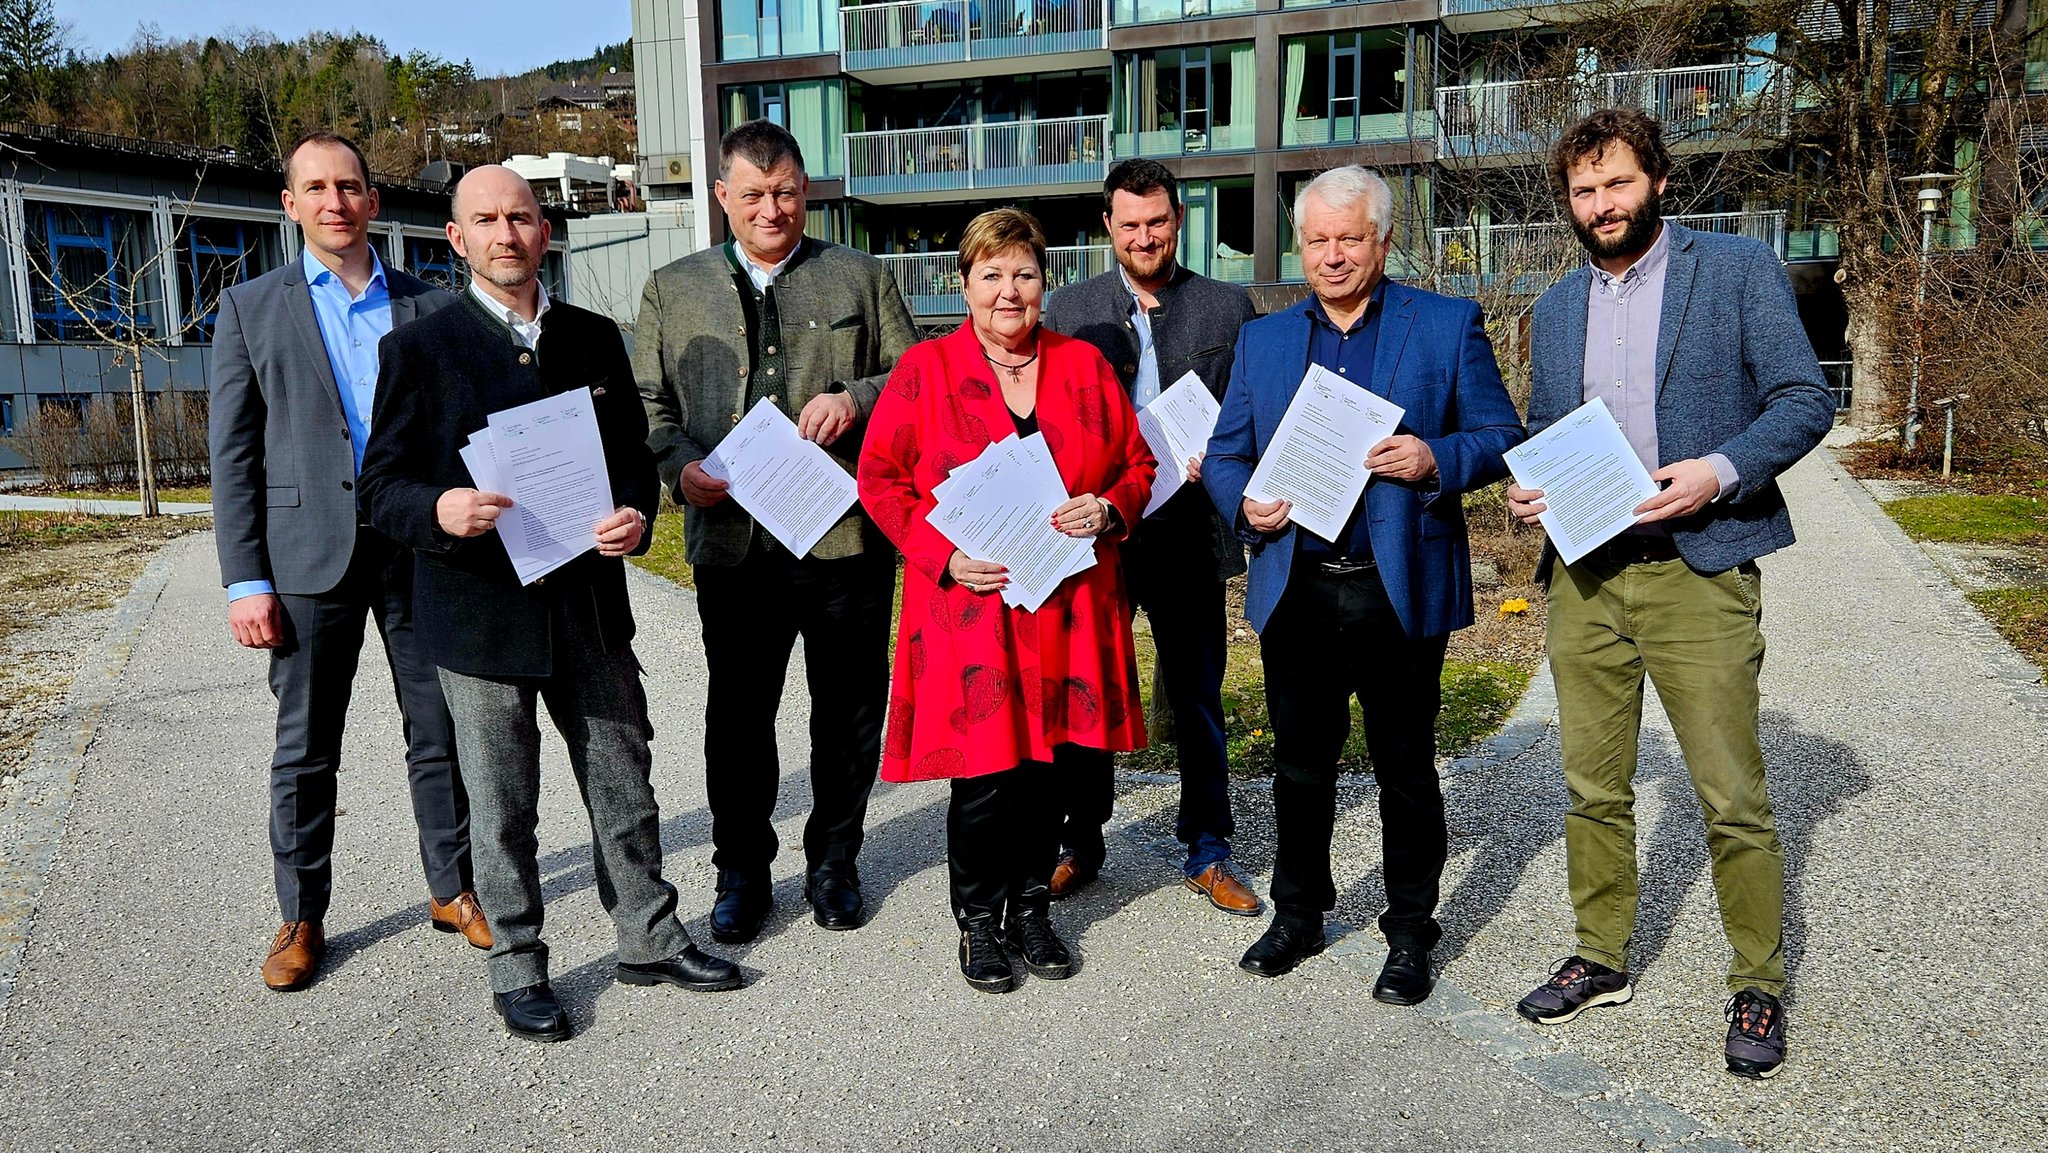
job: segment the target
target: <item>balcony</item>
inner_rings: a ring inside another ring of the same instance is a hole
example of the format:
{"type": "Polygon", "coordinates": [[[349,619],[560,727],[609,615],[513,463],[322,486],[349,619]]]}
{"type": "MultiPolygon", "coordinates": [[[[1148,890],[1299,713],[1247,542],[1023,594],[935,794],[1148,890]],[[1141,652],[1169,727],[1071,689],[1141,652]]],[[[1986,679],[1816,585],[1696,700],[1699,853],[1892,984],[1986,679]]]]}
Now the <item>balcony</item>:
{"type": "Polygon", "coordinates": [[[847,195],[877,203],[913,202],[948,192],[963,200],[999,196],[1074,194],[1099,190],[1110,160],[1109,118],[1105,115],[892,131],[849,133],[845,135],[847,195]]]}
{"type": "MultiPolygon", "coordinates": [[[[878,257],[891,272],[913,316],[922,318],[965,315],[957,251],[927,253],[887,254],[878,257]]],[[[1109,245],[1047,248],[1046,287],[1050,291],[1108,271],[1113,262],[1109,245]]]]}
{"type": "Polygon", "coordinates": [[[1738,141],[1782,134],[1786,112],[1775,62],[1748,62],[1604,73],[1580,81],[1528,80],[1439,87],[1436,93],[1440,156],[1464,158],[1506,157],[1544,153],[1566,125],[1597,107],[1633,107],[1660,118],[1670,144],[1738,141]]]}
{"type": "MultiPolygon", "coordinates": [[[[1483,289],[1501,290],[1513,295],[1533,295],[1541,292],[1585,259],[1584,251],[1568,228],[1552,222],[1433,229],[1438,291],[1471,297],[1483,289]]],[[[1740,235],[1764,242],[1783,261],[1787,256],[1786,212],[1776,211],[1682,214],[1665,218],[1696,231],[1740,235]]]]}
{"type": "Polygon", "coordinates": [[[844,72],[877,82],[895,84],[1010,73],[1017,58],[1031,56],[1030,70],[1039,72],[1107,66],[1108,0],[913,0],[893,0],[887,3],[854,5],[841,9],[841,59],[844,72]]]}
{"type": "Polygon", "coordinates": [[[1256,9],[1256,0],[1114,0],[1113,21],[1118,26],[1146,23],[1171,22],[1209,17],[1218,17],[1253,13],[1256,9]]]}

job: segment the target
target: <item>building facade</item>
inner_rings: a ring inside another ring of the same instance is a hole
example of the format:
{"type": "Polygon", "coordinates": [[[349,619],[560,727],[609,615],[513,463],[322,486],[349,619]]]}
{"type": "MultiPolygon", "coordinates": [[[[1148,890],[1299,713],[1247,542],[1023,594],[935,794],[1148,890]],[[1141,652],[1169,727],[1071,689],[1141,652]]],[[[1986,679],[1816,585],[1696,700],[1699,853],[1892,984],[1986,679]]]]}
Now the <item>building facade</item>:
{"type": "MultiPolygon", "coordinates": [[[[281,211],[281,172],[210,151],[67,130],[23,127],[0,130],[0,470],[22,467],[23,458],[11,442],[44,406],[63,405],[81,414],[98,399],[132,391],[125,349],[140,348],[146,393],[205,393],[216,302],[225,288],[278,267],[301,253],[300,231],[281,211]]],[[[438,186],[378,178],[382,213],[372,228],[384,263],[446,286],[461,286],[468,277],[446,238],[447,194],[438,186]]],[[[551,290],[567,299],[564,221],[556,211],[557,248],[543,271],[551,290]]]]}

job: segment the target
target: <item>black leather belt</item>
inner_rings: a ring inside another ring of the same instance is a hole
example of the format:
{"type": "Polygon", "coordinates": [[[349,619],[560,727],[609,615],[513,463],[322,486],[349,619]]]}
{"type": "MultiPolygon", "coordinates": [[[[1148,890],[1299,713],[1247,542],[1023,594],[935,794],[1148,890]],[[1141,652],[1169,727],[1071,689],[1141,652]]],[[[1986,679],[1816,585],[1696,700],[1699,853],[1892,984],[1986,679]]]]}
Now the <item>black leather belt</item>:
{"type": "Polygon", "coordinates": [[[1624,533],[1595,549],[1594,556],[1605,564],[1620,566],[1642,563],[1654,563],[1681,559],[1674,540],[1670,536],[1624,533]]]}
{"type": "Polygon", "coordinates": [[[1336,560],[1314,562],[1314,567],[1319,574],[1329,576],[1351,576],[1374,570],[1377,566],[1375,561],[1369,558],[1363,559],[1340,558],[1336,560]]]}

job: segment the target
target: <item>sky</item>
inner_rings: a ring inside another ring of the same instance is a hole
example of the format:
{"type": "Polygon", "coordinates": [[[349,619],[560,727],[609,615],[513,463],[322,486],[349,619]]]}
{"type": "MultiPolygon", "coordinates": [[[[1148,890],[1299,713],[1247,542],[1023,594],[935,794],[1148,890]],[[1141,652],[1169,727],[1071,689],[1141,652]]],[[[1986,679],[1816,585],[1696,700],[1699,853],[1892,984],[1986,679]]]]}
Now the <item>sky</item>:
{"type": "Polygon", "coordinates": [[[556,0],[382,0],[351,5],[278,4],[276,0],[187,0],[181,4],[156,0],[54,0],[57,18],[70,26],[73,46],[101,54],[126,46],[142,23],[154,23],[167,38],[182,39],[260,29],[286,41],[313,31],[360,31],[379,38],[396,54],[422,49],[454,61],[472,60],[479,75],[515,74],[561,59],[588,56],[597,46],[625,41],[631,33],[630,0],[597,0],[567,3],[556,0]]]}

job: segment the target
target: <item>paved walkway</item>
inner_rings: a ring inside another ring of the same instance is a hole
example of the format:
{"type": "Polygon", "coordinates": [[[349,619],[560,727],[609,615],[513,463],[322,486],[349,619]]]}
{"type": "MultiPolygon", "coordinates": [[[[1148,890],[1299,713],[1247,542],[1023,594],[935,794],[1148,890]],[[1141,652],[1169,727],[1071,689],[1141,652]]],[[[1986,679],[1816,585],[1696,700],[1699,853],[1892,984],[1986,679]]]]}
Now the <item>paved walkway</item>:
{"type": "MultiPolygon", "coordinates": [[[[141,502],[137,500],[113,500],[0,494],[0,510],[46,512],[65,512],[109,516],[139,516],[142,512],[141,502]]],[[[211,503],[175,502],[159,501],[159,513],[167,515],[196,514],[211,514],[211,503]]]]}
{"type": "MultiPolygon", "coordinates": [[[[1356,932],[1285,980],[1260,981],[1233,968],[1261,923],[1221,917],[1181,889],[1160,843],[1170,838],[1172,786],[1139,777],[1123,782],[1110,870],[1088,894],[1055,908],[1085,962],[1076,978],[986,998],[958,980],[943,887],[943,786],[880,788],[863,865],[876,915],[859,933],[824,934],[803,917],[792,853],[777,860],[778,911],[763,939],[736,951],[750,984],[724,997],[615,986],[579,809],[558,749],[550,748],[542,836],[556,979],[579,1030],[570,1043],[535,1047],[496,1028],[479,957],[427,928],[385,674],[365,672],[352,721],[327,974],[299,995],[268,994],[253,973],[274,924],[264,823],[269,711],[261,657],[234,649],[222,625],[209,539],[174,541],[138,586],[74,689],[75,720],[44,735],[37,764],[0,804],[0,1149],[824,1148],[1614,1150],[2033,1148],[2042,1132],[2048,893],[2048,707],[2033,676],[1832,462],[1815,457],[1788,478],[1803,543],[1767,564],[1766,743],[1791,864],[1792,1066],[1762,1087],[1719,1071],[1721,945],[1694,802],[1654,708],[1643,768],[1644,908],[1635,1003],[1551,1032],[1520,1023],[1508,1006],[1570,943],[1558,825],[1564,802],[1541,678],[1498,753],[1448,768],[1453,827],[1441,993],[1420,1011],[1380,1007],[1366,995],[1380,946],[1356,932]]],[[[711,893],[697,721],[703,702],[694,607],[687,592],[635,575],[670,871],[699,937],[711,893]]],[[[1346,787],[1340,917],[1368,925],[1379,893],[1371,785],[1346,787]]],[[[1262,887],[1270,864],[1270,792],[1240,789],[1242,862],[1262,887]]],[[[777,818],[786,846],[796,843],[806,790],[790,776],[777,818]]],[[[803,701],[784,709],[785,761],[802,760],[803,701]]]]}

